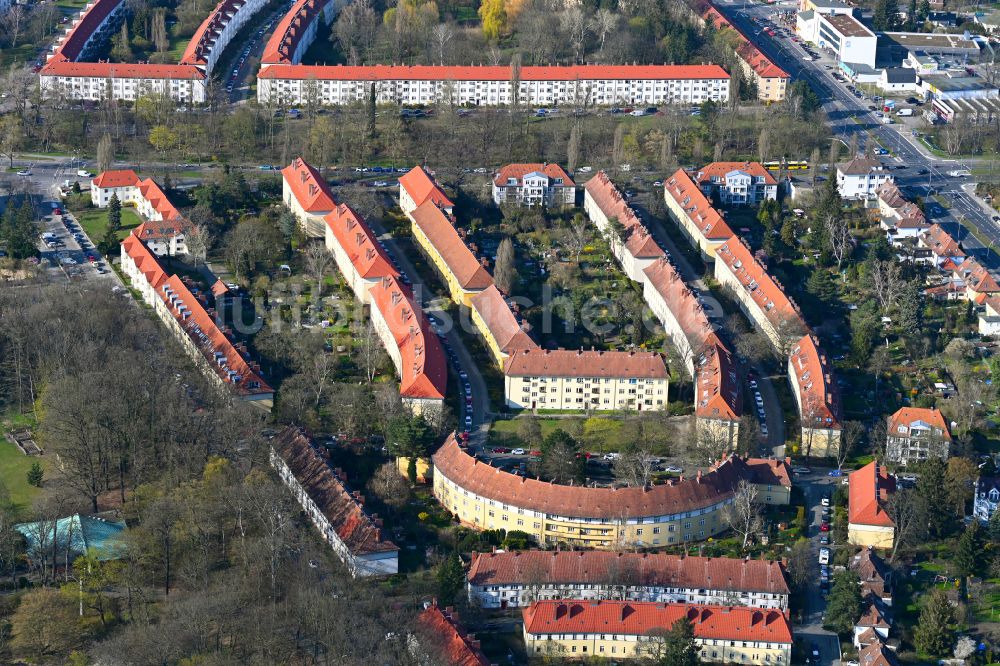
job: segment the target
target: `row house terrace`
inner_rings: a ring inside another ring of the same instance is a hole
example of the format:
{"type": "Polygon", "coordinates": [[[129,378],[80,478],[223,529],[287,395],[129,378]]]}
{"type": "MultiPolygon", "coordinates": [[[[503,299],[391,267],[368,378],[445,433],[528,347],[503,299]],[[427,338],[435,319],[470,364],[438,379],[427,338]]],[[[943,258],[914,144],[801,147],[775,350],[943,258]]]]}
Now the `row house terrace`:
{"type": "Polygon", "coordinates": [[[195,65],[204,71],[207,75],[211,75],[223,52],[232,39],[255,14],[267,4],[269,0],[221,0],[195,32],[180,60],[181,65],[195,65]]]}
{"type": "Polygon", "coordinates": [[[188,253],[186,238],[191,226],[153,179],[141,179],[133,170],[104,171],[92,180],[90,190],[92,204],[98,208],[107,208],[113,196],[117,196],[121,204],[134,206],[144,221],[132,234],[140,239],[158,256],[175,256],[188,253]]]}
{"type": "Polygon", "coordinates": [[[320,21],[329,24],[343,6],[348,3],[344,0],[296,0],[278,24],[264,48],[260,62],[267,64],[298,64],[315,39],[318,31],[320,21]]]}
{"type": "Polygon", "coordinates": [[[539,347],[529,335],[530,326],[525,322],[521,321],[518,315],[507,302],[504,296],[494,284],[472,297],[470,304],[470,312],[472,321],[498,365],[502,371],[508,358],[522,350],[536,349],[539,347]]]}
{"type": "Polygon", "coordinates": [[[282,199],[285,204],[295,215],[306,234],[314,238],[325,238],[326,232],[325,217],[331,213],[336,206],[333,196],[325,180],[317,169],[307,163],[301,158],[297,158],[282,170],[282,199]]]}
{"type": "Polygon", "coordinates": [[[575,350],[521,349],[507,358],[504,368],[505,396],[507,406],[512,409],[625,410],[651,411],[664,409],[668,401],[669,373],[662,355],[654,352],[575,350]]]}
{"type": "Polygon", "coordinates": [[[768,664],[776,666],[790,664],[793,639],[791,624],[786,614],[780,611],[738,607],[622,601],[538,601],[522,611],[524,640],[529,655],[586,658],[657,659],[664,649],[664,635],[680,619],[685,617],[691,622],[699,660],[704,663],[768,664]]]}
{"type": "Polygon", "coordinates": [[[405,174],[399,180],[399,202],[401,210],[412,220],[411,213],[430,199],[437,207],[449,216],[453,214],[454,205],[434,178],[433,175],[420,166],[416,166],[405,174]]]}
{"type": "Polygon", "coordinates": [[[665,201],[670,217],[679,227],[690,243],[701,251],[702,257],[707,261],[714,261],[716,250],[735,235],[720,213],[711,204],[705,195],[687,172],[679,168],[664,184],[664,193],[665,201]]]}
{"type": "Polygon", "coordinates": [[[554,484],[505,472],[473,457],[461,449],[452,434],[433,456],[433,491],[438,501],[464,525],[476,529],[523,530],[542,545],[568,544],[597,549],[655,548],[707,540],[730,529],[723,517],[723,509],[732,503],[735,490],[742,479],[755,485],[762,504],[788,505],[791,489],[791,472],[787,461],[728,457],[706,473],[645,487],[602,488],[554,484]]]}
{"type": "Polygon", "coordinates": [[[800,416],[802,454],[809,457],[836,457],[840,450],[842,426],[840,419],[841,409],[840,398],[829,358],[821,348],[815,335],[809,334],[802,337],[788,356],[788,374],[800,416]]]}
{"type": "Polygon", "coordinates": [[[64,33],[56,37],[51,46],[47,59],[52,60],[77,61],[92,58],[99,47],[117,31],[125,17],[126,7],[124,0],[94,0],[81,9],[78,16],[70,20],[64,33]]]}
{"type": "Polygon", "coordinates": [[[363,304],[371,303],[370,290],[386,277],[399,278],[399,273],[372,231],[363,218],[346,204],[339,204],[332,212],[325,216],[325,245],[333,256],[338,269],[346,283],[350,286],[356,297],[363,304]]]}
{"type": "Polygon", "coordinates": [[[491,662],[485,657],[480,648],[480,642],[474,634],[467,633],[461,625],[458,615],[450,607],[440,608],[435,601],[425,606],[425,610],[416,619],[417,641],[426,640],[433,653],[441,658],[441,663],[450,666],[491,666],[491,662]]]}
{"type": "Polygon", "coordinates": [[[411,227],[413,238],[418,246],[424,253],[448,287],[452,299],[455,303],[468,307],[473,297],[493,284],[493,279],[486,267],[476,257],[466,244],[454,222],[432,199],[428,199],[410,213],[411,227]]]}
{"type": "Polygon", "coordinates": [[[273,403],[273,391],[261,376],[259,366],[251,360],[244,344],[232,341],[230,331],[217,323],[215,310],[209,303],[209,296],[187,279],[165,273],[154,255],[137,236],[131,235],[121,244],[121,264],[123,272],[130,280],[133,286],[204,372],[223,390],[269,411],[273,403]]]}
{"type": "MultiPolygon", "coordinates": [[[[464,106],[504,106],[511,103],[512,69],[508,66],[418,66],[388,65],[360,66],[313,66],[289,64],[265,64],[258,75],[258,101],[263,104],[278,100],[284,103],[301,104],[308,98],[316,98],[323,105],[349,104],[366,98],[374,87],[377,103],[432,104],[442,101],[464,106]]],[[[729,90],[729,75],[719,65],[572,65],[568,66],[529,66],[520,68],[519,103],[535,106],[572,104],[576,106],[648,105],[674,103],[697,104],[707,101],[726,102],[729,90]]]]}
{"type": "Polygon", "coordinates": [[[360,493],[350,491],[346,484],[346,475],[340,470],[332,469],[323,454],[318,451],[303,430],[295,426],[288,426],[270,440],[270,463],[282,481],[291,491],[307,516],[349,571],[353,577],[387,576],[398,573],[398,547],[382,535],[382,523],[376,514],[369,515],[364,509],[364,501],[360,493]]]}
{"type": "Polygon", "coordinates": [[[876,201],[878,209],[880,227],[886,232],[887,240],[895,247],[899,247],[903,242],[916,243],[920,236],[931,227],[923,212],[916,204],[910,201],[904,196],[895,182],[885,182],[876,191],[876,201]]]}
{"type": "Polygon", "coordinates": [[[469,602],[484,608],[519,608],[541,600],[618,600],[666,603],[718,604],[787,611],[790,592],[782,565],[777,561],[689,556],[658,553],[591,551],[532,551],[473,553],[467,580],[469,602]]]}

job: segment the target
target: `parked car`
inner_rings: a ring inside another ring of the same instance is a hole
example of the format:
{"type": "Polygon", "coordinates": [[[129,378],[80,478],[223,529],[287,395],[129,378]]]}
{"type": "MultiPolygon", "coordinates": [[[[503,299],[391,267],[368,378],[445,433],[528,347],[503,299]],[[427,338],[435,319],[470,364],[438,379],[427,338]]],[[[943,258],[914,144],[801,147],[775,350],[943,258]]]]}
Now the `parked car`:
{"type": "Polygon", "coordinates": [[[830,505],[830,498],[824,496],[821,500],[821,506],[825,507],[829,507],[830,505]]]}
{"type": "Polygon", "coordinates": [[[830,549],[824,547],[820,548],[819,555],[819,562],[821,565],[825,565],[829,564],[830,558],[830,549]]]}
{"type": "Polygon", "coordinates": [[[667,465],[662,469],[666,472],[676,474],[680,474],[684,472],[684,469],[680,467],[672,465],[667,465]]]}
{"type": "Polygon", "coordinates": [[[811,473],[811,469],[807,467],[800,467],[802,466],[793,468],[793,473],[802,475],[811,473]]]}
{"type": "Polygon", "coordinates": [[[830,531],[830,527],[829,523],[824,522],[820,527],[820,531],[823,532],[828,532],[830,531]]]}
{"type": "Polygon", "coordinates": [[[514,448],[511,453],[514,455],[525,455],[525,450],[522,448],[514,448]]]}

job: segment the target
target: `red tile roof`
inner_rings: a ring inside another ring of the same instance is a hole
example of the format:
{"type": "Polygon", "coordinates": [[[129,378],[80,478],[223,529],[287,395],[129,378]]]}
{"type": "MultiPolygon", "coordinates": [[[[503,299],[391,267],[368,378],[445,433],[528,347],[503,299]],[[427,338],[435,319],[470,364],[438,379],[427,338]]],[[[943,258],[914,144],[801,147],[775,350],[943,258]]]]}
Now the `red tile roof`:
{"type": "Polygon", "coordinates": [[[695,370],[696,374],[696,417],[734,421],[739,419],[742,413],[741,386],[736,366],[728,349],[713,332],[706,339],[705,344],[697,353],[695,370]]]}
{"type": "Polygon", "coordinates": [[[110,79],[152,79],[205,80],[206,74],[194,65],[135,63],[87,62],[76,62],[68,61],[56,56],[49,60],[38,74],[45,76],[76,77],[84,77],[110,79]]]}
{"type": "Polygon", "coordinates": [[[735,52],[737,56],[747,63],[758,76],[765,78],[791,78],[785,71],[768,59],[746,35],[735,26],[730,23],[708,0],[694,0],[690,3],[694,12],[710,23],[718,30],[731,30],[736,36],[735,52]]]}
{"type": "Polygon", "coordinates": [[[666,195],[672,198],[685,212],[687,216],[705,239],[716,241],[721,241],[733,237],[733,232],[718,211],[714,209],[704,194],[686,171],[679,169],[664,184],[666,195]]]}
{"type": "Polygon", "coordinates": [[[922,236],[920,241],[935,254],[941,257],[960,257],[964,258],[966,255],[962,250],[960,244],[938,224],[934,223],[922,236]]]}
{"type": "Polygon", "coordinates": [[[79,58],[87,42],[93,33],[99,28],[106,18],[111,15],[125,0],[98,0],[69,28],[61,42],[57,41],[57,48],[52,59],[63,59],[73,61],[79,58]]]}
{"type": "Polygon", "coordinates": [[[180,212],[170,201],[157,183],[150,178],[148,178],[137,183],[138,188],[142,197],[148,201],[151,207],[159,213],[165,221],[177,220],[181,218],[180,212]]]}
{"type": "Polygon", "coordinates": [[[799,392],[798,401],[801,408],[801,423],[803,428],[811,428],[840,429],[840,400],[829,359],[814,336],[809,334],[802,337],[789,354],[790,367],[795,374],[799,392]]]}
{"type": "Polygon", "coordinates": [[[418,207],[428,200],[432,201],[439,207],[445,209],[453,208],[454,204],[446,195],[433,178],[421,166],[416,166],[399,179],[400,186],[404,188],[413,202],[414,206],[418,207]]]}
{"type": "Polygon", "coordinates": [[[788,619],[781,611],[733,607],[615,601],[537,601],[523,611],[524,632],[534,635],[574,633],[579,634],[606,634],[647,635],[669,630],[677,620],[686,616],[693,622],[695,639],[738,640],[792,644],[792,631],[788,619]]]}
{"type": "Polygon", "coordinates": [[[963,281],[969,290],[982,294],[992,294],[1000,292],[1000,285],[984,266],[973,257],[969,257],[957,268],[956,272],[963,281]]]}
{"type": "Polygon", "coordinates": [[[631,553],[600,551],[531,551],[474,554],[468,576],[469,584],[477,586],[502,585],[518,585],[541,580],[548,585],[607,584],[615,578],[628,578],[629,585],[775,594],[786,595],[790,593],[781,564],[777,561],[687,556],[658,553],[631,553]]]}
{"type": "Polygon", "coordinates": [[[441,610],[436,604],[432,604],[417,617],[417,628],[421,631],[424,644],[434,649],[444,666],[490,666],[490,662],[479,649],[478,641],[466,633],[458,623],[458,619],[449,609],[441,610]]]}
{"type": "Polygon", "coordinates": [[[650,287],[656,291],[665,302],[684,333],[695,355],[705,346],[708,336],[712,334],[714,329],[709,320],[702,305],[670,261],[665,257],[649,265],[643,272],[650,287]]]}
{"type": "Polygon", "coordinates": [[[92,181],[92,187],[99,189],[109,189],[133,186],[137,186],[140,180],[137,174],[134,170],[112,170],[103,172],[97,176],[92,181]]]}
{"type": "Polygon", "coordinates": [[[742,239],[734,237],[716,249],[716,262],[722,262],[750,294],[751,299],[762,309],[773,326],[782,328],[787,322],[800,321],[804,333],[805,326],[794,304],[785,294],[783,288],[767,271],[766,266],[760,263],[742,239]]]}
{"type": "Polygon", "coordinates": [[[363,509],[363,500],[358,493],[352,494],[345,484],[346,478],[330,468],[324,455],[318,452],[310,440],[298,426],[287,426],[271,440],[271,445],[276,454],[283,460],[309,497],[326,518],[341,541],[352,555],[358,556],[398,551],[398,546],[383,537],[380,521],[369,516],[363,509]]]}
{"type": "Polygon", "coordinates": [[[890,494],[895,491],[895,480],[879,467],[878,462],[874,461],[849,475],[849,522],[853,524],[870,525],[886,527],[892,527],[894,524],[885,509],[885,504],[890,494]]]}
{"type": "Polygon", "coordinates": [[[537,349],[537,345],[525,331],[512,311],[501,293],[495,285],[491,285],[471,298],[471,308],[478,313],[502,352],[509,354],[524,349],[537,349]]]}
{"type": "Polygon", "coordinates": [[[616,219],[625,229],[624,247],[634,258],[653,259],[666,256],[663,251],[604,171],[600,171],[585,184],[586,195],[590,197],[608,220],[616,219]]]}
{"type": "Polygon", "coordinates": [[[762,177],[766,185],[776,185],[777,181],[771,173],[760,162],[713,162],[702,167],[695,175],[695,180],[702,186],[713,183],[713,177],[724,181],[726,175],[734,171],[741,171],[755,177],[762,177]]]}
{"type": "Polygon", "coordinates": [[[921,422],[932,428],[941,429],[944,438],[950,440],[951,436],[946,420],[941,412],[935,408],[903,407],[896,411],[889,419],[888,434],[890,438],[900,436],[899,427],[904,426],[908,437],[910,429],[914,423],[921,422]]]}
{"type": "Polygon", "coordinates": [[[876,583],[884,587],[891,576],[891,570],[881,557],[876,554],[873,549],[869,547],[864,547],[852,559],[849,568],[853,571],[857,573],[863,585],[876,583]]]}
{"type": "Polygon", "coordinates": [[[521,350],[507,358],[504,370],[505,375],[516,376],[602,377],[633,378],[667,378],[669,374],[662,356],[656,352],[560,350],[549,350],[536,348],[521,350]]]}
{"type": "Polygon", "coordinates": [[[514,179],[519,187],[522,183],[523,177],[531,173],[543,173],[551,179],[562,179],[562,186],[569,187],[574,187],[575,183],[560,165],[552,163],[522,163],[505,165],[498,170],[494,177],[494,184],[498,186],[507,186],[510,179],[514,179]]]}
{"type": "Polygon", "coordinates": [[[400,393],[403,398],[439,400],[444,398],[447,384],[447,366],[444,352],[437,336],[430,331],[419,305],[413,298],[411,292],[393,276],[386,276],[370,290],[371,304],[380,314],[387,324],[394,337],[401,361],[399,371],[401,376],[400,393]]]}
{"type": "Polygon", "coordinates": [[[388,276],[399,277],[398,272],[374,234],[363,218],[346,204],[340,204],[330,213],[324,217],[327,226],[361,277],[370,280],[388,276]]]}
{"type": "Polygon", "coordinates": [[[121,248],[122,252],[129,256],[143,276],[146,282],[154,289],[158,289],[167,279],[167,274],[162,268],[154,253],[136,236],[133,234],[128,236],[122,241],[121,248]]]}
{"type": "Polygon", "coordinates": [[[242,6],[246,4],[246,0],[221,0],[200,25],[189,42],[180,60],[180,64],[206,65],[216,41],[230,19],[229,14],[235,14],[242,6]]]}
{"type": "Polygon", "coordinates": [[[447,215],[432,201],[426,201],[411,213],[413,224],[420,229],[440,256],[461,287],[466,290],[482,290],[494,283],[492,277],[476,258],[465,244],[447,215]]]}
{"type": "Polygon", "coordinates": [[[870,627],[887,629],[891,627],[890,623],[874,601],[869,600],[865,611],[855,624],[856,627],[870,627]]]}
{"type": "Polygon", "coordinates": [[[261,59],[261,63],[270,64],[278,63],[285,64],[292,64],[292,57],[302,38],[312,23],[332,0],[296,0],[278,24],[264,48],[261,59]]]}
{"type": "Polygon", "coordinates": [[[746,460],[733,456],[720,463],[711,471],[698,477],[650,487],[596,488],[560,485],[510,474],[476,459],[460,449],[453,434],[433,456],[435,471],[471,493],[505,504],[564,517],[621,519],[676,514],[715,505],[729,498],[740,480],[748,479],[760,484],[791,486],[790,471],[785,461],[752,459],[746,460]]]}
{"type": "Polygon", "coordinates": [[[145,241],[164,241],[169,240],[182,234],[188,229],[188,222],[182,218],[178,218],[170,221],[148,221],[144,222],[132,231],[132,235],[136,236],[145,241]]]}
{"type": "Polygon", "coordinates": [[[876,637],[874,641],[860,650],[859,659],[859,663],[865,666],[897,666],[899,662],[894,652],[885,645],[882,640],[876,637]]]}
{"type": "Polygon", "coordinates": [[[334,209],[336,205],[334,198],[325,180],[319,172],[301,158],[296,158],[290,165],[281,171],[283,179],[288,185],[296,199],[303,209],[310,213],[328,212],[334,209]]]}
{"type": "MultiPolygon", "coordinates": [[[[262,68],[259,77],[270,79],[304,79],[362,81],[392,80],[469,81],[484,80],[510,82],[512,69],[508,66],[415,66],[395,65],[349,66],[271,65],[262,68]]],[[[719,65],[573,65],[569,66],[526,66],[521,68],[521,81],[627,80],[695,80],[708,79],[729,80],[729,74],[719,65]]]]}
{"type": "Polygon", "coordinates": [[[894,181],[885,181],[876,191],[877,196],[884,204],[890,208],[899,219],[894,222],[895,227],[899,229],[923,229],[929,226],[925,216],[918,206],[905,198],[894,181]]]}

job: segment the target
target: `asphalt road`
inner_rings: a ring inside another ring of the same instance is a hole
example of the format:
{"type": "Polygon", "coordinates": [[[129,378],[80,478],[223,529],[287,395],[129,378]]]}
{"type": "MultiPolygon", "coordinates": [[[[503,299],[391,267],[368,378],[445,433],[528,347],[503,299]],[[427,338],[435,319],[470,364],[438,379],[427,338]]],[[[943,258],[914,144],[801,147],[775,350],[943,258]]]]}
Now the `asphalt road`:
{"type": "Polygon", "coordinates": [[[828,52],[814,48],[821,58],[810,62],[803,59],[806,54],[801,44],[794,42],[788,37],[769,38],[751,18],[774,20],[777,13],[794,7],[788,3],[776,5],[753,5],[724,0],[717,5],[728,19],[753,38],[758,47],[795,78],[806,79],[823,102],[823,108],[830,120],[831,131],[848,146],[852,135],[857,135],[859,149],[863,150],[868,141],[875,141],[892,154],[880,158],[890,165],[903,165],[908,168],[892,172],[898,184],[926,197],[931,190],[943,195],[949,202],[951,210],[938,206],[928,215],[929,219],[940,224],[962,242],[967,251],[985,260],[992,269],[998,266],[996,255],[986,248],[991,245],[1000,245],[1000,226],[975,198],[961,188],[970,182],[968,178],[949,176],[947,171],[969,167],[959,161],[937,158],[911,136],[909,128],[903,124],[886,125],[879,122],[867,107],[870,101],[858,99],[833,77],[836,61],[828,52]],[[967,221],[973,223],[987,238],[987,245],[982,244],[963,223],[967,221]],[[919,174],[920,169],[926,169],[928,174],[919,174]]]}

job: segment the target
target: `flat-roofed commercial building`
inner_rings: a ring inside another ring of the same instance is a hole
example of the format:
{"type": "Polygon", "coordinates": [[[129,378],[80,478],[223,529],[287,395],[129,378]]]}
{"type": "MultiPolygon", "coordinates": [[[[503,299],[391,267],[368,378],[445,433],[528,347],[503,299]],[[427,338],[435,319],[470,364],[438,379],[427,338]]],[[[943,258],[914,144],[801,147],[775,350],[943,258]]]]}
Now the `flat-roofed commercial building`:
{"type": "Polygon", "coordinates": [[[520,350],[510,355],[504,366],[505,395],[507,406],[514,409],[609,410],[651,411],[664,409],[668,402],[669,373],[662,355],[653,352],[615,351],[553,350],[534,348],[520,350]]]}
{"type": "Polygon", "coordinates": [[[755,485],[760,503],[781,505],[789,503],[791,488],[791,471],[786,461],[729,457],[705,473],[659,485],[642,487],[598,488],[554,484],[505,472],[461,451],[453,434],[432,457],[434,466],[434,495],[446,510],[453,514],[465,525],[478,529],[522,530],[542,545],[567,544],[599,549],[634,548],[654,548],[705,540],[727,531],[729,527],[722,515],[722,509],[730,504],[741,480],[755,485]]]}
{"type": "MultiPolygon", "coordinates": [[[[408,66],[398,65],[350,66],[315,66],[284,64],[264,64],[258,74],[258,101],[262,104],[302,104],[312,98],[324,105],[351,104],[367,98],[374,87],[377,102],[411,105],[432,104],[442,101],[458,105],[481,106],[506,106],[512,102],[511,88],[512,72],[510,66],[408,66]]],[[[699,104],[705,101],[725,102],[728,98],[730,75],[719,65],[559,65],[522,67],[520,71],[519,103],[535,106],[571,104],[579,106],[652,105],[671,103],[699,104]]]]}
{"type": "Polygon", "coordinates": [[[924,33],[912,32],[885,32],[881,34],[888,44],[904,54],[915,51],[920,51],[928,55],[951,56],[966,60],[978,61],[981,51],[981,45],[976,39],[965,36],[969,34],[924,33]]]}
{"type": "Polygon", "coordinates": [[[782,611],[736,607],[649,603],[625,601],[576,602],[572,601],[540,601],[523,610],[523,633],[528,654],[567,658],[656,659],[664,649],[664,635],[680,619],[686,617],[693,625],[694,640],[701,662],[782,665],[790,664],[793,639],[790,622],[782,611]]]}
{"type": "Polygon", "coordinates": [[[601,551],[533,551],[474,553],[467,578],[467,589],[470,602],[484,608],[509,608],[524,607],[535,601],[568,599],[579,600],[613,599],[645,602],[735,605],[767,609],[787,610],[790,591],[781,562],[736,558],[716,558],[653,553],[637,553],[601,551]]]}
{"type": "Polygon", "coordinates": [[[815,30],[803,29],[803,38],[813,39],[815,44],[834,53],[839,62],[865,65],[871,68],[875,68],[877,36],[850,13],[822,13],[816,12],[810,17],[815,23],[815,30]]]}

